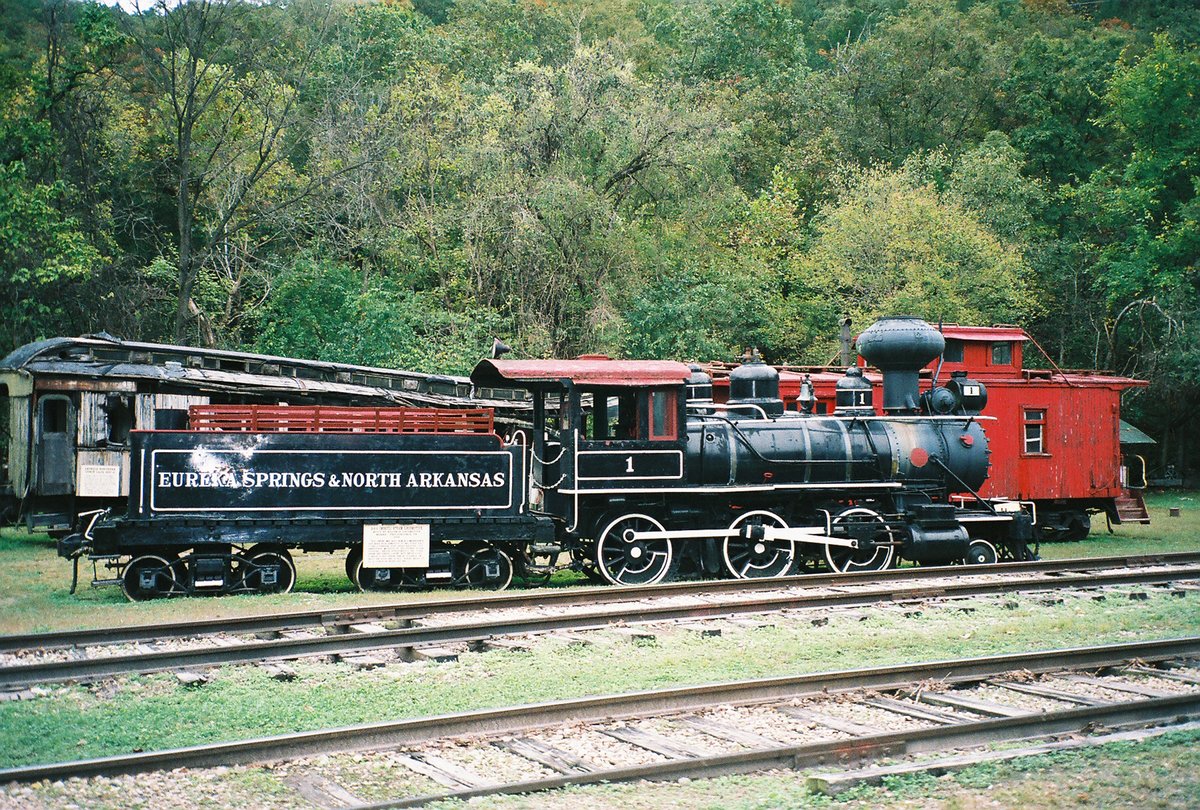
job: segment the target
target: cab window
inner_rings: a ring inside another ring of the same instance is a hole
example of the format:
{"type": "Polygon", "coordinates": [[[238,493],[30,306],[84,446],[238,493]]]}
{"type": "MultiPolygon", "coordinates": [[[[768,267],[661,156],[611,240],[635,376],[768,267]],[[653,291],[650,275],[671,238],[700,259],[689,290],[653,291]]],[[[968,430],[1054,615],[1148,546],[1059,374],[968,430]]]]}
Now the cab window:
{"type": "Polygon", "coordinates": [[[584,396],[585,411],[582,437],[595,441],[618,440],[632,440],[638,438],[637,399],[636,392],[614,391],[597,391],[584,396]]]}
{"type": "Polygon", "coordinates": [[[674,440],[678,438],[677,400],[677,392],[673,390],[655,390],[650,393],[650,439],[655,440],[674,440]]]}

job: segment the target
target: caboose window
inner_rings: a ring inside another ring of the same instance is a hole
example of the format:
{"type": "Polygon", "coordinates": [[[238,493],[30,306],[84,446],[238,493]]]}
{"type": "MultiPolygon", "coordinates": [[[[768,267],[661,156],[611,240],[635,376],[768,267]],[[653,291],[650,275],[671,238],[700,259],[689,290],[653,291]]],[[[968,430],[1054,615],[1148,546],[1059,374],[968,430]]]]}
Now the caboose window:
{"type": "Polygon", "coordinates": [[[962,340],[950,338],[946,340],[943,355],[944,362],[963,362],[964,358],[964,344],[962,340]]]}
{"type": "Polygon", "coordinates": [[[676,392],[669,390],[651,391],[651,421],[650,438],[660,440],[667,439],[671,440],[676,439],[678,435],[676,415],[676,392]]]}
{"type": "Polygon", "coordinates": [[[1046,411],[1041,409],[1025,409],[1023,414],[1024,432],[1024,453],[1029,454],[1045,454],[1045,435],[1046,411]]]}
{"type": "Polygon", "coordinates": [[[1006,341],[1004,342],[996,342],[992,343],[992,365],[1011,365],[1012,361],[1012,346],[1011,342],[1006,341]]]}

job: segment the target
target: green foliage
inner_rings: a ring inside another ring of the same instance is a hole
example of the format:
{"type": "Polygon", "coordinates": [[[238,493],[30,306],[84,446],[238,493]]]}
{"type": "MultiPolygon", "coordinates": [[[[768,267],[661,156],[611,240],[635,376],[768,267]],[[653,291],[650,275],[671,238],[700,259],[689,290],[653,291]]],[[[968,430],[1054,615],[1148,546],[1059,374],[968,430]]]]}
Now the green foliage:
{"type": "Polygon", "coordinates": [[[896,308],[969,322],[1018,321],[1064,366],[1104,366],[1147,377],[1164,390],[1128,403],[1152,434],[1194,450],[1200,389],[1193,348],[1200,307],[1197,101],[1200,12],[1188,0],[1069,3],[1058,0],[453,0],[347,3],[160,2],[146,14],[66,0],[0,0],[0,156],[13,252],[2,257],[10,346],[34,334],[106,330],[123,336],[259,347],[337,359],[465,370],[497,331],[528,356],[585,352],[730,357],[752,342],[777,361],[825,361],[838,317],[850,311],[859,321],[896,308]]]}
{"type": "Polygon", "coordinates": [[[12,341],[13,345],[54,334],[62,312],[59,304],[70,285],[93,272],[102,258],[80,230],[75,220],[62,214],[57,205],[65,190],[62,184],[49,185],[29,182],[22,162],[0,165],[0,317],[5,323],[7,332],[6,341],[12,341]]]}
{"type": "Polygon", "coordinates": [[[1013,144],[1025,155],[1031,169],[1054,185],[1083,179],[1100,166],[1111,146],[1096,120],[1103,111],[1102,95],[1113,65],[1132,38],[1128,30],[1090,25],[1084,20],[1057,16],[1034,18],[1039,27],[1020,42],[1007,76],[1000,82],[997,103],[1004,130],[1010,132],[1013,144]],[[1066,30],[1053,30],[1061,25],[1066,30]]]}
{"type": "Polygon", "coordinates": [[[767,327],[766,306],[769,300],[770,280],[755,266],[736,265],[727,257],[709,262],[702,245],[690,244],[683,237],[677,237],[664,244],[663,258],[667,266],[658,267],[643,285],[621,302],[623,321],[617,343],[623,356],[634,358],[666,358],[697,361],[714,360],[735,360],[746,347],[760,345],[767,327]]]}
{"type": "Polygon", "coordinates": [[[1169,300],[1179,295],[1196,296],[1195,264],[1200,255],[1200,129],[1200,49],[1180,50],[1166,35],[1156,37],[1153,49],[1140,58],[1120,64],[1104,96],[1109,108],[1101,121],[1116,132],[1120,143],[1130,151],[1128,161],[1120,168],[1107,168],[1098,173],[1080,193],[1092,196],[1108,242],[1104,250],[1105,269],[1102,280],[1113,301],[1157,294],[1169,300]]]}
{"type": "Polygon", "coordinates": [[[436,297],[395,286],[385,278],[365,278],[347,265],[303,257],[279,278],[269,304],[258,314],[259,334],[256,349],[267,353],[431,372],[465,374],[489,351],[494,337],[500,333],[501,323],[497,316],[475,309],[469,313],[449,312],[436,297]]]}
{"type": "Polygon", "coordinates": [[[1036,307],[1029,281],[1029,269],[1019,253],[1000,242],[992,232],[961,205],[927,185],[918,184],[907,172],[878,167],[852,174],[837,202],[817,215],[811,248],[790,267],[777,313],[773,346],[787,354],[823,363],[831,355],[834,341],[828,325],[845,312],[858,324],[866,324],[885,314],[913,314],[934,322],[985,323],[1015,321],[1036,307]]]}
{"type": "Polygon", "coordinates": [[[963,13],[952,0],[919,0],[910,4],[904,14],[885,20],[871,36],[842,50],[837,56],[831,82],[844,99],[843,144],[861,161],[884,160],[897,163],[914,151],[947,146],[955,151],[985,133],[994,83],[999,79],[1001,62],[996,33],[1000,26],[994,7],[982,3],[963,13]]]}

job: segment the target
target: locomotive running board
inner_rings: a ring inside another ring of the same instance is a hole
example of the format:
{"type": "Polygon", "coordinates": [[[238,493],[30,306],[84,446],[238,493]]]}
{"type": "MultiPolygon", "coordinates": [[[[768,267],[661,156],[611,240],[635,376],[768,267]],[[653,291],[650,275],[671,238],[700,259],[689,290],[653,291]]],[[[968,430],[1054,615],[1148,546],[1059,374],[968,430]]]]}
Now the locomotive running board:
{"type": "Polygon", "coordinates": [[[755,526],[733,529],[656,531],[633,532],[629,535],[633,541],[700,539],[742,537],[750,539],[747,529],[753,529],[754,539],[768,541],[785,541],[811,543],[857,549],[860,541],[852,538],[837,537],[827,534],[822,527],[804,527],[782,528],[763,526],[755,526]]]}

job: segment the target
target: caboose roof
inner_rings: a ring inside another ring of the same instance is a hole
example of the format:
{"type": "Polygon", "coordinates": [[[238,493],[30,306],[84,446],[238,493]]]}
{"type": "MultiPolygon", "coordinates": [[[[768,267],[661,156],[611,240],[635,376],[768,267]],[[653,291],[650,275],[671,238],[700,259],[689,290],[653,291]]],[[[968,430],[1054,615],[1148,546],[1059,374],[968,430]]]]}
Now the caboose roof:
{"type": "Polygon", "coordinates": [[[587,385],[621,387],[646,387],[685,384],[691,373],[689,367],[683,363],[672,361],[644,360],[619,360],[587,358],[574,360],[485,360],[480,362],[471,374],[471,381],[477,385],[490,386],[520,384],[531,385],[568,382],[578,385],[587,385]]]}
{"type": "Polygon", "coordinates": [[[1011,326],[993,326],[989,327],[973,326],[963,326],[955,324],[946,324],[941,327],[941,332],[945,338],[967,341],[993,342],[1002,341],[1024,341],[1029,339],[1028,335],[1022,328],[1011,326]]]}

